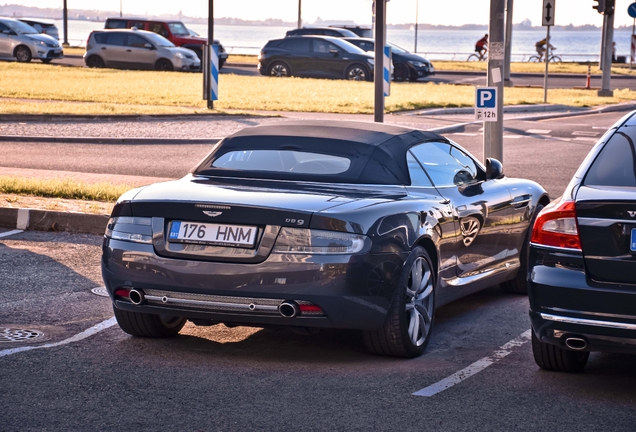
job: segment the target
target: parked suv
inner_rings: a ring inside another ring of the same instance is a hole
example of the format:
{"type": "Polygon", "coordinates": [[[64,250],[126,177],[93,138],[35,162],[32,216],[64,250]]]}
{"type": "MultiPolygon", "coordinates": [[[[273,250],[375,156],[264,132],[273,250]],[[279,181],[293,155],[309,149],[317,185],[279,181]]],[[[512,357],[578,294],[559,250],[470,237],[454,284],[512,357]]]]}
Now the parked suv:
{"type": "MultiPolygon", "coordinates": [[[[152,31],[164,37],[177,46],[187,48],[195,52],[200,60],[202,57],[202,46],[207,43],[207,39],[193,36],[187,27],[180,21],[165,21],[157,19],[133,18],[107,18],[105,22],[105,29],[130,29],[135,26],[138,30],[152,31]]],[[[228,58],[228,54],[218,40],[215,39],[213,44],[218,45],[219,57],[219,69],[221,69],[228,58]]]]}
{"type": "Polygon", "coordinates": [[[374,57],[355,46],[339,38],[324,36],[298,36],[281,39],[271,40],[263,47],[259,56],[258,70],[261,74],[278,77],[295,76],[301,77],[338,78],[351,80],[372,81],[373,75],[374,57]]]}
{"type": "Polygon", "coordinates": [[[343,28],[321,27],[302,27],[304,28],[290,30],[286,32],[286,37],[298,36],[313,35],[336,37],[344,38],[345,37],[357,37],[357,34],[349,30],[343,28]]]}
{"type": "Polygon", "coordinates": [[[18,20],[27,24],[35,28],[39,33],[46,34],[54,38],[59,40],[59,32],[57,27],[52,21],[43,19],[33,18],[18,18],[18,20]]]}
{"type": "Polygon", "coordinates": [[[34,28],[29,25],[17,20],[8,18],[0,18],[0,56],[8,56],[15,57],[18,62],[30,62],[33,58],[41,60],[44,63],[48,63],[56,58],[63,58],[63,50],[58,41],[52,37],[45,34],[41,34],[34,28]]]}
{"type": "Polygon", "coordinates": [[[181,47],[177,47],[167,39],[155,33],[141,30],[103,30],[101,31],[93,31],[88,38],[84,60],[87,66],[99,68],[104,67],[143,69],[151,69],[169,71],[175,70],[186,71],[198,71],[201,67],[201,63],[194,51],[181,47]]]}

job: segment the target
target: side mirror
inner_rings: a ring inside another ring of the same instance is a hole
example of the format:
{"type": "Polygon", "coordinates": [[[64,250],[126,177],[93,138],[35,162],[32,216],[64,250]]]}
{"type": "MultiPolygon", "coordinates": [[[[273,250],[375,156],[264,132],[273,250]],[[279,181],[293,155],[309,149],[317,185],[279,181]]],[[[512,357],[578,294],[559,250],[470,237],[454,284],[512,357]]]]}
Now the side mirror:
{"type": "Polygon", "coordinates": [[[501,162],[496,159],[492,158],[487,158],[486,163],[486,174],[487,180],[500,179],[504,177],[503,166],[501,162]]]}
{"type": "Polygon", "coordinates": [[[9,30],[3,30],[2,33],[5,34],[10,35],[12,32],[9,30]]]}
{"type": "Polygon", "coordinates": [[[328,51],[336,57],[340,56],[339,55],[339,50],[335,49],[331,49],[328,51]]]}
{"type": "Polygon", "coordinates": [[[144,46],[147,50],[148,49],[152,50],[154,48],[153,45],[152,45],[149,43],[145,43],[144,46]]]}

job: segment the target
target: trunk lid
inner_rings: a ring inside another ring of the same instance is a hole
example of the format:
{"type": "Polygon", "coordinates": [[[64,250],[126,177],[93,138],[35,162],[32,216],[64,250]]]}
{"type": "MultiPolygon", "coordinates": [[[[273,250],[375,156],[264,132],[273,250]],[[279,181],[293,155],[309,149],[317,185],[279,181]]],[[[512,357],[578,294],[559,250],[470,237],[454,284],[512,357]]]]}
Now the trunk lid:
{"type": "Polygon", "coordinates": [[[131,205],[133,216],[153,217],[153,244],[158,255],[181,258],[234,262],[261,262],[269,255],[281,226],[308,228],[313,214],[345,204],[370,198],[387,195],[376,188],[356,187],[353,191],[348,184],[341,186],[272,181],[236,179],[212,180],[190,176],[180,180],[154,184],[142,189],[132,200],[131,205]],[[229,226],[245,235],[250,230],[257,231],[253,245],[225,244],[213,244],[207,241],[171,239],[180,226],[202,223],[222,226],[224,233],[229,226]]]}
{"type": "Polygon", "coordinates": [[[627,187],[616,187],[582,186],[577,193],[576,204],[576,210],[579,233],[586,267],[589,277],[598,282],[621,283],[634,284],[636,272],[636,189],[627,187]]]}

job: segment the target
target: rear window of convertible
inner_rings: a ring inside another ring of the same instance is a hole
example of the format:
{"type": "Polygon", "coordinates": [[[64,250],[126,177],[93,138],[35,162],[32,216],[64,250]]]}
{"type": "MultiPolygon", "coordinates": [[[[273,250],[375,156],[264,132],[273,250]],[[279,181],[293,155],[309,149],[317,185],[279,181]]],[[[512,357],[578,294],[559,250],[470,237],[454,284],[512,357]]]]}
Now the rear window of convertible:
{"type": "Polygon", "coordinates": [[[224,154],[212,162],[212,167],[217,168],[244,171],[261,171],[304,174],[331,175],[345,173],[349,168],[352,162],[347,158],[338,156],[300,151],[280,150],[247,150],[245,151],[232,151],[224,154]]]}

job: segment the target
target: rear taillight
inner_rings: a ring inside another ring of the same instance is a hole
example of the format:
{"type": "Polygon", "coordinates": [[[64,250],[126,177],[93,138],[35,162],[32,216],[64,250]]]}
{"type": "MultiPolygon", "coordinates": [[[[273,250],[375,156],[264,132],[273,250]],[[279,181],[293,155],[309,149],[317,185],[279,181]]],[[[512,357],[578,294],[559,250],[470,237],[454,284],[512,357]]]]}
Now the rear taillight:
{"type": "Polygon", "coordinates": [[[563,248],[581,250],[581,244],[579,236],[576,218],[575,203],[572,201],[561,201],[552,203],[544,208],[538,215],[533,228],[531,240],[533,244],[563,248]]]}

